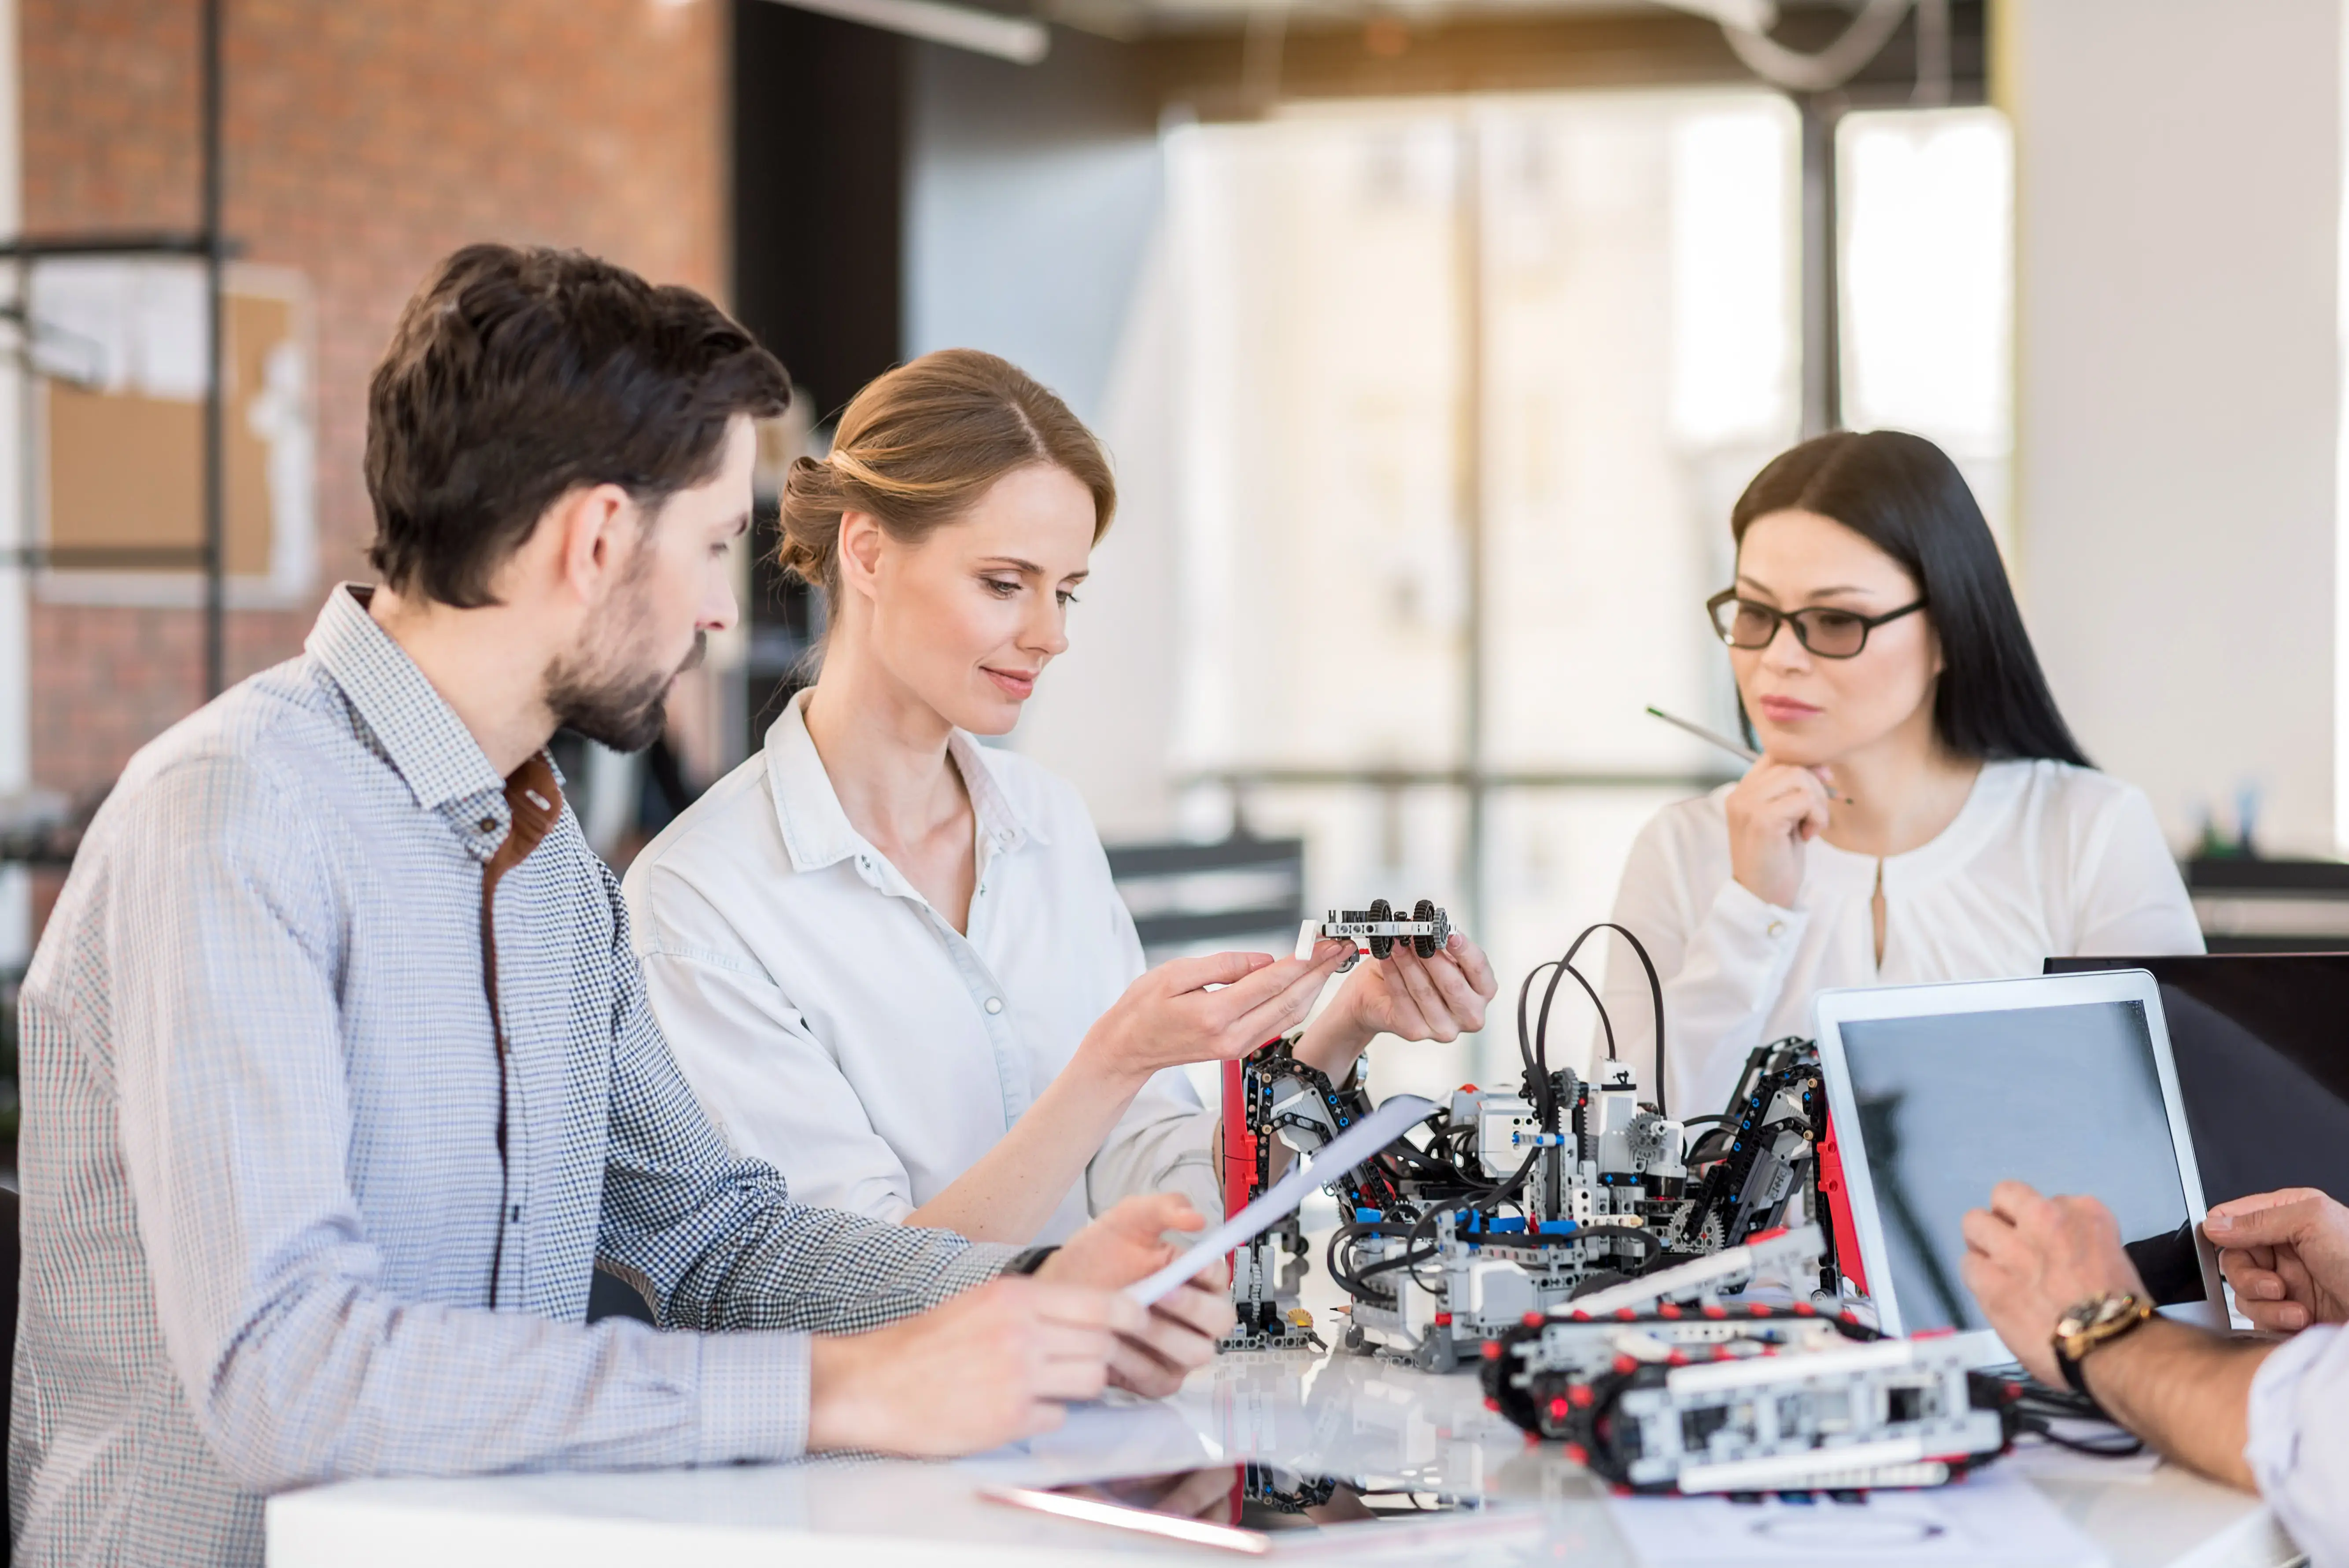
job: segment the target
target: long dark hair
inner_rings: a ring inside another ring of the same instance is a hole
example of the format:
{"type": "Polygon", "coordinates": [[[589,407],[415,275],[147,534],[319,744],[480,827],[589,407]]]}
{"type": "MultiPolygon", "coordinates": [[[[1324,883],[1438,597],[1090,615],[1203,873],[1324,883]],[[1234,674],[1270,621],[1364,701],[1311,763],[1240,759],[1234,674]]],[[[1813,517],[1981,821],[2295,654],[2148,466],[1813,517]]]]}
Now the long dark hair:
{"type": "Polygon", "coordinates": [[[1750,483],[1731,513],[1733,536],[1740,542],[1754,520],[1788,510],[1820,514],[1857,532],[1895,560],[1917,582],[1940,642],[1944,665],[1935,696],[1934,722],[1939,739],[1954,754],[1988,760],[2045,758],[2090,768],[2057,707],[2023,624],[2002,560],[1978,504],[1955,464],[1933,442],[1909,433],[1886,431],[1833,433],[1804,442],[1772,460],[1750,483]]]}

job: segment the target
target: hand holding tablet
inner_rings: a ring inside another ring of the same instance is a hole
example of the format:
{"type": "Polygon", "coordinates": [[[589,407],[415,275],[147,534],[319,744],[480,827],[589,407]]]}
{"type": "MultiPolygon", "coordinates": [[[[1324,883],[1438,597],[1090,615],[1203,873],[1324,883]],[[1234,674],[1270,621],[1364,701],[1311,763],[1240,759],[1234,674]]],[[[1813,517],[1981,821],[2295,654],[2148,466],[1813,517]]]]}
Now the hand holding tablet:
{"type": "Polygon", "coordinates": [[[1433,1102],[1418,1096],[1400,1095],[1391,1099],[1309,1157],[1301,1158],[1297,1165],[1250,1204],[1194,1244],[1166,1266],[1125,1289],[1127,1295],[1140,1305],[1151,1305],[1224,1256],[1295,1212],[1311,1191],[1374,1156],[1437,1109],[1433,1102]]]}

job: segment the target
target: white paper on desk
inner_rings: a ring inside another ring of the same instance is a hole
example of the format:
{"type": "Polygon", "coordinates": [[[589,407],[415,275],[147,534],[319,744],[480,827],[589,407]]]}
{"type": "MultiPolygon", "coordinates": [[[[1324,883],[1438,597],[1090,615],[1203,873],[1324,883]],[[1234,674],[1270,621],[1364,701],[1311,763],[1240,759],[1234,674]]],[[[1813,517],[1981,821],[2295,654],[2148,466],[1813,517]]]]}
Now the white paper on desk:
{"type": "Polygon", "coordinates": [[[1856,1502],[1792,1502],[1777,1498],[1738,1503],[1725,1498],[1609,1497],[1609,1511],[1643,1568],[1771,1568],[1779,1564],[1815,1568],[1865,1564],[1901,1568],[2106,1568],[2106,1554],[2034,1488],[2018,1477],[1992,1472],[1936,1489],[1868,1491],[1856,1502]]]}
{"type": "Polygon", "coordinates": [[[1258,1235],[1295,1211],[1309,1192],[1371,1158],[1436,1109],[1433,1102],[1413,1095],[1397,1095],[1296,1166],[1256,1200],[1159,1271],[1127,1288],[1126,1294],[1142,1305],[1151,1305],[1206,1268],[1211,1263],[1258,1235]]]}

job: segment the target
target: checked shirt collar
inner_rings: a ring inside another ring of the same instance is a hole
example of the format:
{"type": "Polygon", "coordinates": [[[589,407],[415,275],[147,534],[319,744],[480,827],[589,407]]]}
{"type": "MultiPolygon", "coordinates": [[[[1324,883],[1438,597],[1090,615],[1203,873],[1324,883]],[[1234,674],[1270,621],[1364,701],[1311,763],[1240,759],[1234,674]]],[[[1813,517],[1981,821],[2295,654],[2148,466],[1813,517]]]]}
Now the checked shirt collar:
{"type": "Polygon", "coordinates": [[[387,761],[411,791],[419,807],[438,813],[475,858],[487,863],[505,837],[512,821],[504,785],[473,736],[394,638],[372,619],[367,604],[373,588],[346,582],[331,592],[305,644],[305,650],[336,684],[387,761]]]}

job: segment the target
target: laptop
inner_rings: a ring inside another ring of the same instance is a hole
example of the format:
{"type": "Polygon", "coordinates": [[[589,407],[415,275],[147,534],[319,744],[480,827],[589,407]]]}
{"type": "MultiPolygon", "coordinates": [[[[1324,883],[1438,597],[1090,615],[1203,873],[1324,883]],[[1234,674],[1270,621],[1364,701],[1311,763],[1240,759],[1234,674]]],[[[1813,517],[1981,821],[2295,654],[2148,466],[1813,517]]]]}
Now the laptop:
{"type": "Polygon", "coordinates": [[[2214,1203],[2288,1187],[2311,1187],[2349,1202],[2349,953],[2048,959],[2049,974],[2095,973],[2138,967],[2157,979],[2206,1199],[2214,1203]]]}
{"type": "Polygon", "coordinates": [[[2155,977],[2135,970],[2013,980],[1822,992],[1817,1000],[1817,1038],[1848,1206],[1848,1236],[1837,1237],[1847,1272],[1868,1292],[1887,1334],[1956,1333],[1972,1366],[2013,1361],[1961,1281],[1963,1213],[1983,1205],[2000,1180],[2022,1180],[2043,1192],[2092,1194],[2114,1210],[2126,1244],[2157,1304],[2167,1315],[2222,1330],[2229,1323],[2215,1253],[2198,1232],[2206,1204],[2155,977]]]}

